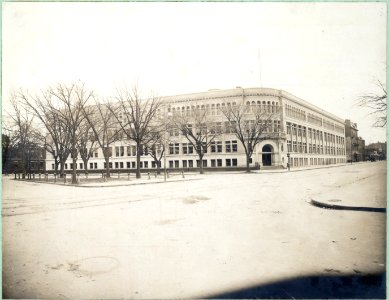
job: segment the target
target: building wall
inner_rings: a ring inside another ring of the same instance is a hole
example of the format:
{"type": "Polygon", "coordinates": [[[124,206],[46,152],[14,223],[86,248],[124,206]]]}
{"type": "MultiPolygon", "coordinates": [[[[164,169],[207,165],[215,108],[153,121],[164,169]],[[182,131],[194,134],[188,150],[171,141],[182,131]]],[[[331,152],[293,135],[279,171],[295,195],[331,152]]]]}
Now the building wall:
{"type": "MultiPolygon", "coordinates": [[[[201,93],[164,97],[163,101],[167,112],[171,114],[185,111],[193,105],[208,108],[212,121],[225,123],[226,119],[219,110],[224,105],[243,102],[247,104],[264,107],[274,112],[272,129],[265,133],[265,138],[255,147],[250,167],[263,166],[271,162],[271,166],[280,167],[286,167],[288,162],[288,152],[291,166],[324,165],[322,164],[342,163],[346,161],[345,146],[345,129],[343,120],[286,92],[274,89],[256,88],[245,89],[237,88],[230,90],[217,90],[201,93]]],[[[207,168],[246,167],[246,158],[242,144],[233,133],[226,133],[215,139],[221,146],[214,153],[210,147],[202,160],[207,168]]],[[[198,156],[193,148],[193,153],[183,154],[188,142],[184,136],[173,130],[166,133],[169,139],[166,156],[166,167],[171,169],[198,167],[198,156]],[[169,143],[173,148],[173,155],[169,150],[169,143]]],[[[110,160],[113,169],[125,170],[130,169],[135,169],[136,156],[133,150],[133,142],[124,139],[113,144],[113,155],[110,160]]],[[[89,160],[88,168],[94,170],[100,170],[104,168],[104,161],[102,150],[98,149],[95,156],[89,160]]],[[[141,158],[141,168],[155,168],[152,157],[144,154],[141,158]]],[[[52,170],[53,159],[46,159],[47,170],[52,170]]],[[[85,169],[80,158],[77,163],[78,169],[85,169]]],[[[65,169],[71,169],[71,162],[69,157],[65,169]]]]}

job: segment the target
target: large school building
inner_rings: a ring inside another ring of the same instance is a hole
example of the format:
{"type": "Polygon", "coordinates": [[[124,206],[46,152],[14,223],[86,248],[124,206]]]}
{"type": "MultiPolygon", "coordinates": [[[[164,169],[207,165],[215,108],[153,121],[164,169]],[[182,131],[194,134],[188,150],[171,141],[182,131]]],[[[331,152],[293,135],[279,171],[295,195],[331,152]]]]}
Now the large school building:
{"type": "MultiPolygon", "coordinates": [[[[263,167],[286,168],[288,161],[291,167],[314,166],[342,163],[346,162],[345,139],[345,125],[344,120],[326,111],[282,90],[263,88],[250,88],[244,89],[239,87],[231,90],[211,90],[206,92],[163,97],[162,101],[168,115],[183,114],[192,107],[201,107],[206,110],[212,120],[224,129],[222,134],[212,142],[203,158],[203,167],[211,169],[246,167],[246,156],[242,145],[233,132],[228,129],[228,123],[221,110],[226,106],[242,103],[253,108],[271,113],[273,121],[264,134],[265,138],[255,147],[250,164],[253,168],[263,167]]],[[[194,148],[179,131],[167,129],[166,136],[168,137],[166,153],[166,169],[194,169],[199,167],[200,162],[194,148]]],[[[136,152],[135,144],[131,141],[125,139],[113,143],[112,148],[112,156],[109,161],[111,169],[126,172],[136,168],[136,152]]],[[[88,169],[92,171],[103,170],[105,165],[102,149],[97,149],[88,162],[88,169]]],[[[154,159],[144,150],[140,165],[141,169],[149,170],[157,168],[154,159]]],[[[54,170],[54,163],[50,155],[46,157],[46,170],[54,170]]],[[[85,166],[79,157],[76,169],[83,170],[85,166]]],[[[70,157],[65,166],[65,170],[72,169],[70,157]]],[[[164,168],[164,159],[161,166],[164,168]]]]}

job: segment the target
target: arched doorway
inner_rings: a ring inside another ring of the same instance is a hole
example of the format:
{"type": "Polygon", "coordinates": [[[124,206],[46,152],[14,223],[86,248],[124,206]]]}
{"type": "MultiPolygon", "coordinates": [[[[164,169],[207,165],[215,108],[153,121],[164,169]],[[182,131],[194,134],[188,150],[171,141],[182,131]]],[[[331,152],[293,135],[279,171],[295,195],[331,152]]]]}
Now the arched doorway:
{"type": "Polygon", "coordinates": [[[267,144],[268,145],[264,145],[262,149],[262,162],[263,166],[271,166],[272,164],[272,158],[273,148],[272,146],[267,144]]]}

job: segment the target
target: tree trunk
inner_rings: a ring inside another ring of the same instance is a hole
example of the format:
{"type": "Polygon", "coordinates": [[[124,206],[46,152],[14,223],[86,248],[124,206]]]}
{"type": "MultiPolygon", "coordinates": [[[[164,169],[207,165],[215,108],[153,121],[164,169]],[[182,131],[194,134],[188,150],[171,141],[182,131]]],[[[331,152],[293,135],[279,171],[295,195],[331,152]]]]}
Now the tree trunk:
{"type": "Polygon", "coordinates": [[[246,153],[246,172],[249,173],[250,173],[250,158],[249,154],[246,153]]]}
{"type": "Polygon", "coordinates": [[[161,169],[161,161],[156,159],[155,161],[157,166],[157,174],[160,175],[161,169]]]}
{"type": "Polygon", "coordinates": [[[200,171],[200,174],[204,174],[203,165],[203,154],[199,154],[200,171]]]}
{"type": "Polygon", "coordinates": [[[84,165],[84,172],[85,174],[88,173],[88,164],[87,166],[89,159],[87,158],[82,158],[84,165]]]}
{"type": "Polygon", "coordinates": [[[136,143],[137,153],[136,152],[137,160],[136,173],[136,177],[137,179],[141,178],[140,167],[140,143],[136,142],[138,143],[136,143]]]}
{"type": "Polygon", "coordinates": [[[106,177],[109,178],[110,178],[110,174],[109,159],[109,154],[108,154],[104,156],[106,164],[106,177]]]}
{"type": "Polygon", "coordinates": [[[77,182],[77,172],[76,168],[77,164],[76,150],[74,149],[71,151],[73,152],[72,157],[73,166],[72,171],[72,184],[76,184],[77,182]]]}
{"type": "Polygon", "coordinates": [[[61,160],[60,163],[60,177],[62,178],[64,173],[65,161],[67,160],[61,160]]]}

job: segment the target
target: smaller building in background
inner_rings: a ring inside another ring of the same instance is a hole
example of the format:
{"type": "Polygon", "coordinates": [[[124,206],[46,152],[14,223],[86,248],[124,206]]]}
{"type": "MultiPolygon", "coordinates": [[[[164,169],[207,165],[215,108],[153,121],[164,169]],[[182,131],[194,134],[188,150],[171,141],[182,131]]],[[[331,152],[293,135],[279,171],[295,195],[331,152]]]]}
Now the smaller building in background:
{"type": "Polygon", "coordinates": [[[347,161],[350,162],[354,162],[363,160],[363,155],[360,151],[360,149],[359,145],[361,141],[358,137],[358,134],[357,123],[354,123],[347,119],[345,121],[345,129],[346,147],[346,151],[347,161]]]}

